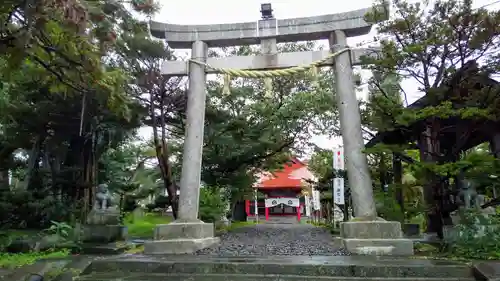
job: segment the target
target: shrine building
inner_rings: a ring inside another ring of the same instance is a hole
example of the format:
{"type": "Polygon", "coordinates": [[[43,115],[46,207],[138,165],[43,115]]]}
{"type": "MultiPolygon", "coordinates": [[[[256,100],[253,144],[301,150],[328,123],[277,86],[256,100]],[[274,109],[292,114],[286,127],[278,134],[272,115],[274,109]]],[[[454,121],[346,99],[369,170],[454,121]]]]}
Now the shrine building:
{"type": "Polygon", "coordinates": [[[272,172],[265,172],[261,173],[254,187],[256,192],[256,200],[245,200],[245,209],[247,220],[264,220],[269,221],[277,218],[294,217],[299,221],[304,217],[310,217],[313,203],[312,202],[312,193],[311,183],[316,181],[314,175],[308,170],[307,163],[293,157],[280,169],[272,172]]]}

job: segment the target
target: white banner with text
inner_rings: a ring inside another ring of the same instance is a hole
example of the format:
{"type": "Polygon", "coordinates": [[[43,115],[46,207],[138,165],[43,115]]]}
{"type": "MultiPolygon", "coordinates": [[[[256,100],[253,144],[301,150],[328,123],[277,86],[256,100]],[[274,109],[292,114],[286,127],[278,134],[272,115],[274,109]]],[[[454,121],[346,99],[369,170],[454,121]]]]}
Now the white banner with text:
{"type": "Polygon", "coordinates": [[[269,198],[265,199],[265,207],[272,207],[282,204],[293,207],[298,207],[300,203],[299,200],[299,198],[269,198]]]}

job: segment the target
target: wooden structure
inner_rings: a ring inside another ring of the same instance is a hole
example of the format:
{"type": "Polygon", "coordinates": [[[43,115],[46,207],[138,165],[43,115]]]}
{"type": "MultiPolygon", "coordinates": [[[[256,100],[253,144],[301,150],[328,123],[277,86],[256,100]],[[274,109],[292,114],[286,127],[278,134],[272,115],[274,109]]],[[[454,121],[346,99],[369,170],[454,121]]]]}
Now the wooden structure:
{"type": "MultiPolygon", "coordinates": [[[[465,119],[458,116],[453,116],[447,118],[431,117],[417,121],[407,126],[398,126],[395,130],[379,133],[367,143],[366,148],[372,147],[378,143],[408,145],[420,151],[420,160],[424,162],[431,162],[440,164],[459,160],[461,153],[482,143],[489,142],[492,152],[496,157],[500,157],[500,123],[494,118],[477,118],[465,119]]],[[[450,101],[454,109],[473,107],[481,109],[500,108],[494,105],[499,104],[500,84],[497,80],[491,79],[487,73],[481,73],[476,62],[471,61],[467,63],[440,87],[436,94],[428,94],[407,107],[417,110],[432,106],[436,106],[445,101],[450,101]]],[[[429,174],[429,182],[424,188],[424,199],[428,206],[427,231],[435,233],[442,237],[442,225],[451,224],[450,213],[457,209],[457,205],[450,199],[455,196],[456,188],[450,188],[445,178],[429,174]]],[[[411,162],[415,160],[403,154],[395,154],[393,158],[393,178],[395,183],[401,183],[402,175],[401,160],[411,162]]],[[[396,198],[402,202],[402,194],[396,198]]]]}
{"type": "Polygon", "coordinates": [[[261,216],[264,215],[266,220],[274,216],[297,216],[297,220],[300,221],[302,216],[310,216],[310,204],[309,195],[303,195],[304,188],[309,185],[309,181],[316,180],[312,173],[308,170],[306,162],[303,162],[296,158],[291,158],[280,170],[262,173],[256,185],[254,186],[258,193],[264,194],[264,198],[257,198],[257,200],[245,200],[245,206],[246,214],[250,219],[254,219],[256,214],[261,216]]]}

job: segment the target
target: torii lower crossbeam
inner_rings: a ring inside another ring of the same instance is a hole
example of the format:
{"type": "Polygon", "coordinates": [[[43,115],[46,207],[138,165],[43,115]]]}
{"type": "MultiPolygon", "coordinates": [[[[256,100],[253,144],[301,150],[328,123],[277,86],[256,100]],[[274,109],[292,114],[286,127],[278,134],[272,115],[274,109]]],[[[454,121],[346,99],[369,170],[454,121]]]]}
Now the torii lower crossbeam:
{"type": "MultiPolygon", "coordinates": [[[[320,60],[328,56],[331,52],[325,49],[320,51],[291,52],[268,55],[242,56],[233,56],[222,58],[207,58],[207,64],[215,68],[246,70],[264,70],[290,68],[301,65],[307,65],[320,60]]],[[[188,65],[186,61],[164,61],[161,68],[161,74],[169,76],[186,76],[188,73],[188,65]]],[[[363,56],[376,56],[379,49],[352,49],[350,52],[352,65],[361,65],[363,56]]],[[[330,59],[317,66],[333,66],[333,59],[330,59]]],[[[217,73],[217,71],[207,67],[205,70],[207,74],[217,73]]]]}

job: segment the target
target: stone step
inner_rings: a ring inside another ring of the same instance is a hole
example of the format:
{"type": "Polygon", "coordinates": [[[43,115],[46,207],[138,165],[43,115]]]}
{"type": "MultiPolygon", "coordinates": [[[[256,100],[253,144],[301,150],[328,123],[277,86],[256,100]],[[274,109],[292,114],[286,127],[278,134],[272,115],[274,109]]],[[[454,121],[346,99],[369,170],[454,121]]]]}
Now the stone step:
{"type": "Polygon", "coordinates": [[[81,254],[92,255],[115,255],[124,253],[125,251],[134,247],[135,245],[131,243],[123,242],[116,242],[112,243],[102,244],[87,243],[83,243],[80,250],[81,254]]]}
{"type": "Polygon", "coordinates": [[[94,274],[79,278],[80,281],[162,281],[166,280],[171,281],[241,281],[311,281],[315,280],[326,281],[474,281],[474,278],[445,278],[441,277],[437,278],[393,277],[347,277],[325,276],[310,276],[288,275],[275,275],[271,274],[267,275],[261,275],[257,274],[253,275],[245,274],[142,274],[138,274],[134,274],[122,275],[124,276],[109,274],[94,274]]]}
{"type": "Polygon", "coordinates": [[[297,224],[299,223],[297,219],[297,217],[291,216],[278,216],[274,217],[269,217],[269,220],[265,220],[265,218],[264,218],[259,222],[266,224],[272,224],[276,223],[281,224],[297,224]]]}
{"type": "Polygon", "coordinates": [[[264,257],[219,257],[184,255],[178,256],[144,256],[134,255],[114,258],[106,258],[95,260],[84,270],[83,275],[87,275],[107,273],[142,274],[219,274],[278,275],[307,276],[383,278],[389,277],[420,278],[426,277],[439,278],[472,278],[472,269],[468,265],[455,262],[409,259],[389,257],[359,256],[286,256],[264,257]]]}
{"type": "Polygon", "coordinates": [[[386,255],[405,256],[409,256],[413,255],[414,251],[413,246],[413,242],[409,239],[343,239],[344,246],[353,254],[366,255],[386,255]]]}

